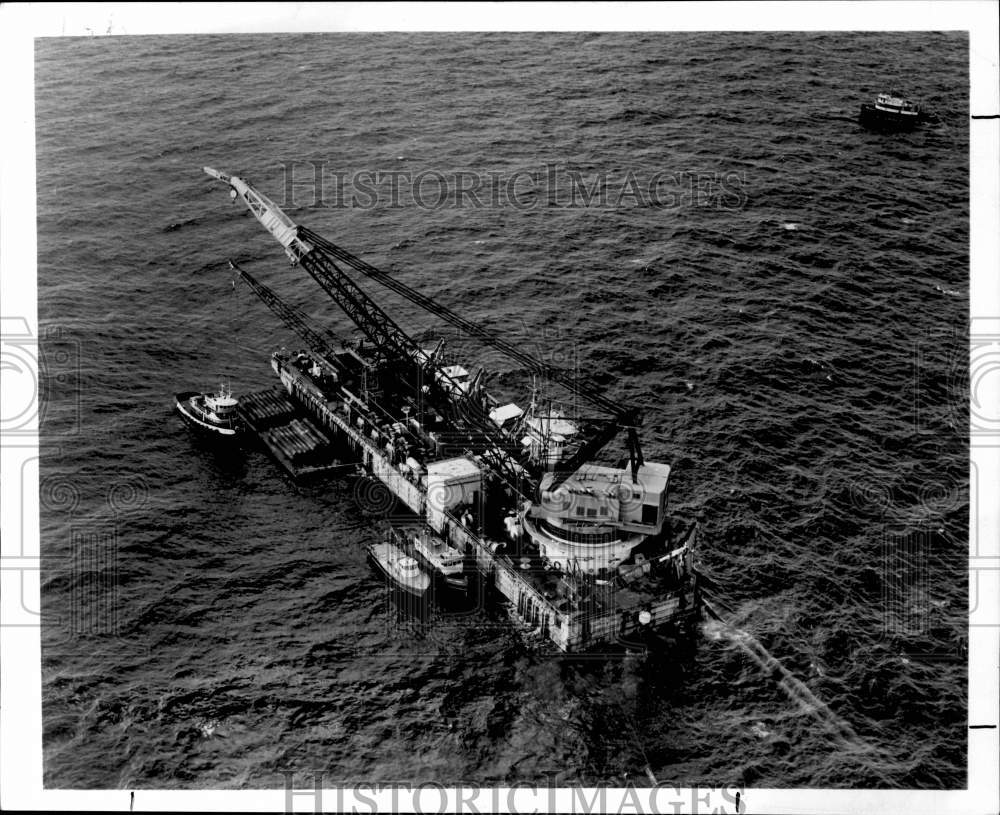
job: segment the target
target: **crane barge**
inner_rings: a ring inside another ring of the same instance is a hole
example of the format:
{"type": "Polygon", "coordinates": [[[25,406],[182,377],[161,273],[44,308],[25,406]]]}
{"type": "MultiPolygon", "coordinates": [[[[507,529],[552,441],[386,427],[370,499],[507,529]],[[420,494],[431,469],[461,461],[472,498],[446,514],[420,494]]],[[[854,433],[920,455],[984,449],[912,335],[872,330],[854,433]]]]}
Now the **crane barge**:
{"type": "Polygon", "coordinates": [[[434,552],[460,553],[468,569],[506,598],[513,614],[564,651],[579,651],[601,645],[633,643],[665,628],[683,629],[698,617],[699,607],[697,576],[692,560],[694,525],[677,534],[667,514],[669,465],[644,460],[639,443],[640,411],[607,398],[598,388],[540,360],[298,224],[246,180],[206,167],[204,172],[225,184],[283,248],[292,265],[302,267],[358,327],[365,338],[353,347],[337,350],[298,312],[243,270],[233,266],[253,290],[306,344],[306,351],[272,353],[271,363],[290,400],[300,407],[325,437],[336,440],[369,476],[386,485],[401,511],[391,516],[393,539],[428,555],[428,566],[449,562],[451,584],[465,585],[455,574],[455,558],[435,558],[434,552]],[[461,364],[445,364],[442,343],[428,349],[404,331],[358,283],[347,269],[391,290],[519,363],[528,372],[564,389],[603,416],[586,420],[539,408],[533,394],[527,410],[514,402],[501,403],[484,388],[485,371],[471,375],[461,364]],[[598,465],[592,459],[624,430],[628,456],[619,466],[598,465]]]}

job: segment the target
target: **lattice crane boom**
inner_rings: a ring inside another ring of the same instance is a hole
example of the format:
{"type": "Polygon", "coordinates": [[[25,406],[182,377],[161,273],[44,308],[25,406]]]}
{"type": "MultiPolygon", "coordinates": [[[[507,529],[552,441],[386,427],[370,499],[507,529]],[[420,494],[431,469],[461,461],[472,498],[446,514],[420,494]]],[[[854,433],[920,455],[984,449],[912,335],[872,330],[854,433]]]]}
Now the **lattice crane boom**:
{"type": "Polygon", "coordinates": [[[569,374],[564,369],[553,366],[537,358],[479,324],[465,318],[425,295],[417,291],[305,227],[300,227],[300,234],[315,245],[323,248],[335,258],[428,311],[517,361],[533,372],[565,388],[593,405],[618,417],[627,418],[629,424],[636,424],[638,410],[610,399],[594,385],[569,374]]]}
{"type": "MultiPolygon", "coordinates": [[[[626,431],[632,477],[635,482],[643,459],[637,431],[641,424],[641,413],[638,408],[623,405],[607,397],[594,386],[540,360],[481,326],[463,317],[399,281],[310,230],[299,226],[272,201],[243,179],[206,167],[205,173],[230,185],[232,198],[241,198],[249,210],[283,247],[292,263],[301,265],[362,330],[380,352],[388,358],[407,359],[426,368],[428,389],[439,402],[449,394],[440,384],[450,385],[452,394],[460,393],[457,385],[357,284],[337,265],[338,261],[405,297],[428,311],[521,363],[529,369],[611,415],[555,472],[549,489],[555,490],[582,465],[591,459],[622,430],[626,431]]],[[[510,484],[520,483],[520,451],[498,429],[483,409],[470,400],[459,398],[456,405],[460,417],[488,440],[487,449],[492,448],[497,470],[510,484]]]]}
{"type": "Polygon", "coordinates": [[[404,331],[347,275],[337,265],[324,249],[318,246],[273,202],[242,179],[205,167],[205,173],[230,185],[232,198],[241,198],[254,216],[284,248],[292,263],[301,265],[360,328],[387,359],[410,362],[418,370],[427,369],[421,389],[437,407],[453,414],[453,418],[468,425],[469,436],[480,443],[479,453],[494,471],[515,491],[522,494],[527,473],[519,460],[523,452],[493,422],[486,411],[473,400],[461,397],[460,385],[442,369],[434,367],[417,343],[404,331]]]}
{"type": "Polygon", "coordinates": [[[324,336],[310,324],[308,317],[300,310],[283,301],[276,293],[230,259],[229,265],[258,298],[290,329],[298,335],[312,351],[322,358],[327,364],[336,369],[340,368],[335,351],[324,336]]]}
{"type": "Polygon", "coordinates": [[[320,247],[333,257],[444,320],[522,364],[534,373],[562,386],[585,401],[611,414],[611,418],[579,448],[571,458],[559,466],[549,487],[554,491],[583,464],[589,461],[623,429],[627,431],[626,444],[629,454],[633,481],[637,480],[638,468],[644,463],[637,430],[642,424],[641,410],[619,403],[609,398],[594,385],[540,360],[480,325],[467,319],[350,253],[346,250],[305,227],[300,227],[300,234],[313,245],[320,247]]]}

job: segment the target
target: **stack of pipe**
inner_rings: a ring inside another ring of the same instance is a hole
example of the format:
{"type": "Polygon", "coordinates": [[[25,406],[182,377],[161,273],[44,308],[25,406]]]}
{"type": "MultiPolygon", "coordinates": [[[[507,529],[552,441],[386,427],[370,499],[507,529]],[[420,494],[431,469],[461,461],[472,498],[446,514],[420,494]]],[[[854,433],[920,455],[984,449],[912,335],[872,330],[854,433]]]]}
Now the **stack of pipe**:
{"type": "Polygon", "coordinates": [[[272,445],[285,456],[290,459],[295,458],[299,453],[294,440],[287,426],[280,426],[271,430],[268,436],[272,445]]]}
{"type": "Polygon", "coordinates": [[[322,435],[312,422],[307,419],[295,419],[289,426],[293,428],[305,439],[311,443],[313,448],[322,447],[328,443],[326,438],[322,435]]]}
{"type": "Polygon", "coordinates": [[[322,451],[328,445],[328,441],[308,419],[294,419],[288,424],[273,428],[268,435],[272,444],[290,459],[299,460],[322,451]]]}
{"type": "Polygon", "coordinates": [[[240,401],[240,408],[244,416],[252,425],[270,425],[275,424],[292,415],[296,412],[296,406],[283,391],[269,390],[249,394],[242,397],[240,401]]]}

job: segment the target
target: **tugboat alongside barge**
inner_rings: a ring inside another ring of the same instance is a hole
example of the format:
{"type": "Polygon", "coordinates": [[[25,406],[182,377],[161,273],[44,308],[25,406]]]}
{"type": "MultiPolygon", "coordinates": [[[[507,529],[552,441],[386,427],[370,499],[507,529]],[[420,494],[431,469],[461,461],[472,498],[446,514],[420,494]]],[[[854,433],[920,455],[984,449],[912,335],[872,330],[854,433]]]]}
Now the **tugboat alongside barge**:
{"type": "Polygon", "coordinates": [[[223,382],[217,394],[206,394],[194,392],[182,392],[175,395],[175,406],[186,424],[200,434],[211,438],[224,439],[234,439],[242,432],[243,424],[238,412],[239,400],[233,397],[230,388],[223,382]]]}
{"type": "Polygon", "coordinates": [[[465,555],[446,541],[430,532],[426,526],[413,525],[405,527],[396,527],[392,529],[393,534],[405,541],[419,563],[438,578],[440,584],[443,588],[462,595],[467,593],[470,581],[465,573],[465,555]]]}
{"type": "Polygon", "coordinates": [[[288,395],[326,436],[335,440],[368,474],[382,482],[395,498],[394,535],[447,585],[460,589],[474,572],[508,601],[514,614],[565,652],[629,642],[651,631],[686,631],[698,617],[699,598],[692,558],[694,527],[676,540],[667,513],[668,465],[644,461],[637,439],[638,414],[568,380],[530,357],[296,223],[244,180],[206,168],[207,174],[225,182],[284,248],[291,261],[304,267],[363,330],[370,342],[336,351],[265,297],[261,298],[310,344],[308,351],[273,353],[271,363],[288,395]],[[472,375],[454,360],[446,366],[440,343],[432,350],[418,346],[340,268],[345,264],[452,322],[613,415],[601,425],[568,418],[549,407],[542,416],[532,399],[527,412],[514,403],[504,404],[483,389],[484,371],[472,375]],[[599,465],[591,458],[621,430],[628,433],[629,460],[623,467],[599,465]]]}

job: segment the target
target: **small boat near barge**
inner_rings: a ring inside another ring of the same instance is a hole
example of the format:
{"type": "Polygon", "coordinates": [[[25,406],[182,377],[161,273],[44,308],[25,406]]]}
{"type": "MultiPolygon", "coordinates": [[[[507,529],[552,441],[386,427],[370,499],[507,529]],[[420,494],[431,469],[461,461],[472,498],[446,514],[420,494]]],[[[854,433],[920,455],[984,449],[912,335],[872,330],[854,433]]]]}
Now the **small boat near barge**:
{"type": "Polygon", "coordinates": [[[859,122],[864,126],[872,129],[889,130],[908,130],[914,128],[923,118],[920,106],[905,99],[895,91],[888,93],[882,93],[877,96],[874,104],[862,104],[859,116],[859,122]]]}
{"type": "Polygon", "coordinates": [[[412,551],[419,564],[438,577],[443,587],[458,593],[465,593],[468,589],[468,578],[465,572],[465,555],[449,542],[432,533],[428,529],[415,527],[392,528],[392,535],[403,542],[407,551],[412,551]]]}
{"type": "Polygon", "coordinates": [[[383,574],[400,589],[416,597],[421,598],[425,595],[431,584],[431,577],[421,569],[416,559],[408,555],[397,545],[388,541],[368,545],[367,550],[370,558],[383,574]]]}
{"type": "Polygon", "coordinates": [[[244,428],[238,413],[239,400],[232,396],[231,389],[223,382],[217,394],[207,394],[195,392],[183,392],[175,394],[176,408],[187,425],[197,432],[212,438],[229,439],[239,436],[244,428]]]}

